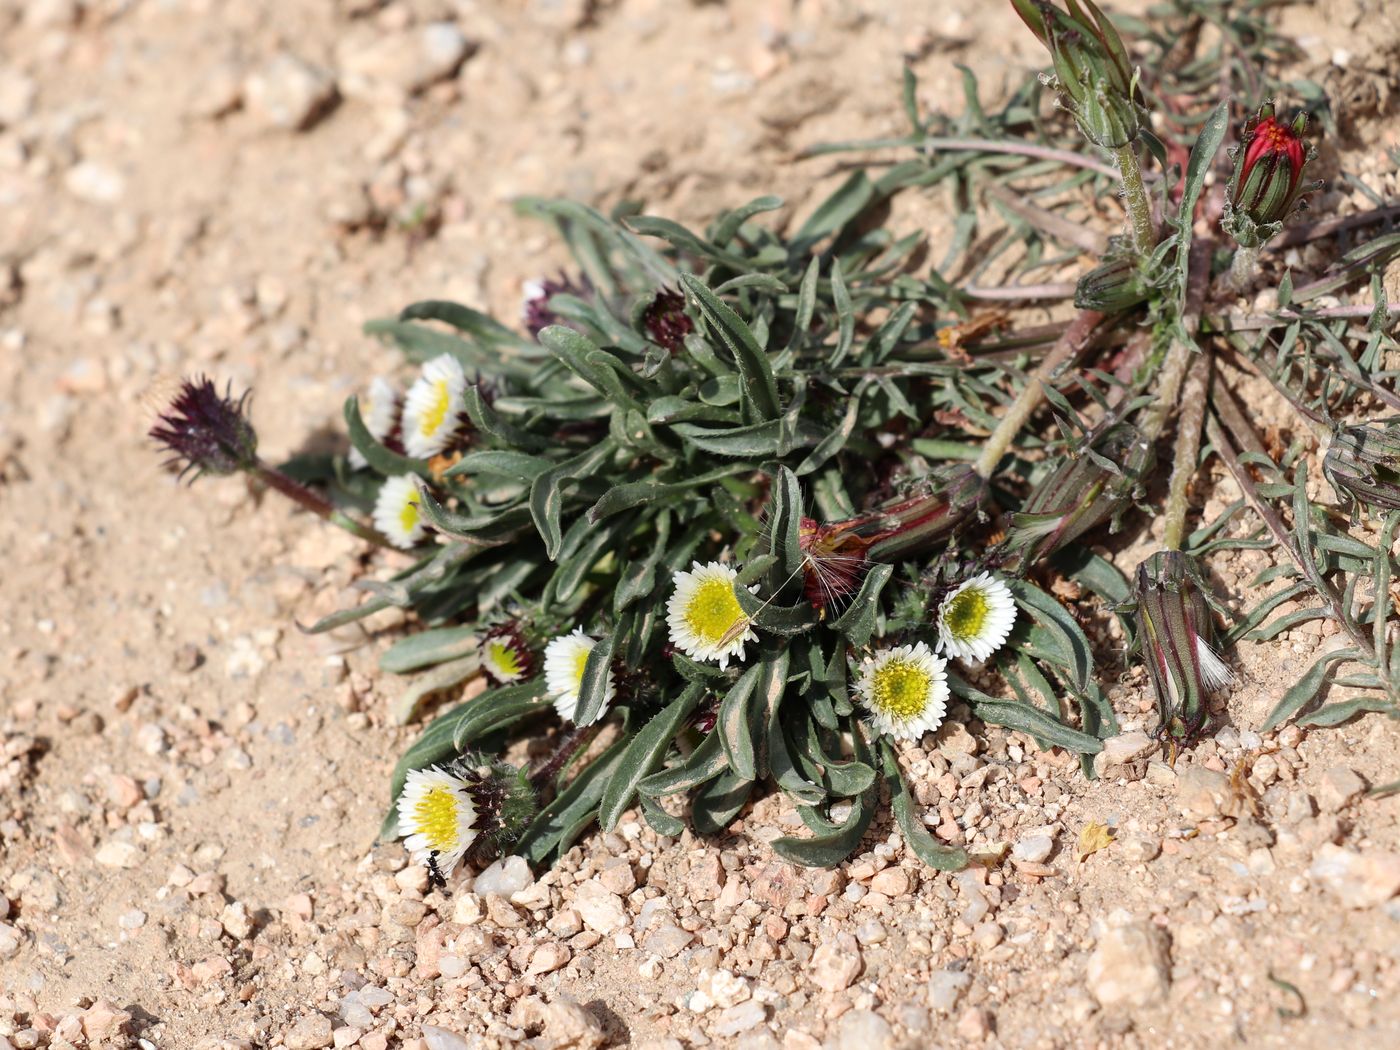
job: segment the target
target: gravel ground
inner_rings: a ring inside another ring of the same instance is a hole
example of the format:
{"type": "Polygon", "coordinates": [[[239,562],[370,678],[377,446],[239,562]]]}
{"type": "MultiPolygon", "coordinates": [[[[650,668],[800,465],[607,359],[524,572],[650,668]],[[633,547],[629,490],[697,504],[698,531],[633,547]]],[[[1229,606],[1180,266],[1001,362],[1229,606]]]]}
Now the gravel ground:
{"type": "MultiPolygon", "coordinates": [[[[333,441],[342,400],[395,358],[359,335],[359,324],[417,298],[454,298],[514,316],[523,279],[555,271],[558,248],[509,206],[517,194],[561,194],[605,206],[627,196],[685,222],[773,190],[797,213],[843,175],[828,161],[795,160],[811,142],[898,132],[900,62],[914,64],[925,104],[959,105],[962,62],[994,99],[1041,59],[1006,10],[975,2],[552,0],[220,4],[210,0],[9,0],[0,10],[0,599],[0,1047],[246,1048],[687,1047],[1159,1046],[1400,1044],[1400,801],[1364,793],[1400,776],[1394,725],[1372,717],[1330,731],[1255,733],[1278,694],[1334,637],[1305,627],[1272,646],[1241,645],[1220,732],[1170,768],[1149,742],[1151,695],[1141,671],[1125,671],[1110,692],[1125,727],[1089,783],[1073,758],[955,713],[948,726],[902,756],[927,823],[943,841],[965,843],[980,863],[953,877],[922,869],[885,818],[840,869],[810,872],[775,860],[766,843],[799,823],[778,798],[759,802],[719,839],[661,839],[633,814],[613,834],[588,836],[539,880],[508,862],[434,892],[398,845],[374,845],[390,763],[412,734],[387,718],[403,682],[376,670],[376,656],[402,629],[392,617],[313,639],[294,628],[353,600],[352,582],[398,565],[231,480],[184,491],[162,472],[143,432],[174,376],[197,370],[258,389],[253,411],[269,459],[333,441]]],[[[1310,56],[1303,68],[1353,99],[1342,161],[1392,199],[1400,190],[1384,149],[1400,145],[1388,83],[1400,33],[1377,4],[1358,34],[1358,0],[1339,0],[1284,13],[1310,56]]],[[[901,202],[900,221],[940,237],[949,227],[942,201],[901,202]]],[[[1216,567],[1234,599],[1267,558],[1254,552],[1216,567]]],[[[1071,602],[1112,650],[1113,629],[1088,602],[1071,602]]],[[[1254,409],[1266,423],[1284,413],[1263,391],[1254,409]]],[[[1349,189],[1323,204],[1362,207],[1349,189]]],[[[1233,495],[1218,479],[1206,508],[1233,495]]],[[[1146,545],[1114,554],[1132,565],[1146,545]]]]}

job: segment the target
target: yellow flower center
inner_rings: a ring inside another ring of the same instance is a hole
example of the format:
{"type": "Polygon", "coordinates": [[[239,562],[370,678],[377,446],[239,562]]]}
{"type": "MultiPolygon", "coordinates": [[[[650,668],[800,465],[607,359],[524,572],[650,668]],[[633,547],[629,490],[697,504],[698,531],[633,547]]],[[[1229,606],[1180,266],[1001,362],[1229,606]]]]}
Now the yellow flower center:
{"type": "Polygon", "coordinates": [[[950,600],[943,614],[943,621],[951,635],[958,641],[967,641],[978,637],[982,634],[991,608],[984,591],[974,587],[963,591],[950,600]]]}
{"type": "Polygon", "coordinates": [[[443,425],[447,415],[451,400],[447,380],[439,380],[434,385],[435,399],[431,407],[424,413],[420,422],[420,431],[424,437],[429,437],[436,433],[443,425]]]}
{"type": "Polygon", "coordinates": [[[498,676],[505,677],[520,675],[523,671],[518,654],[512,647],[502,641],[491,641],[487,647],[487,653],[488,659],[497,672],[498,676]]]}
{"type": "Polygon", "coordinates": [[[922,667],[904,660],[892,660],[875,671],[872,677],[871,704],[884,713],[897,719],[908,719],[921,714],[927,704],[931,681],[930,675],[922,667]]]}
{"type": "Polygon", "coordinates": [[[580,689],[582,684],[591,647],[585,649],[581,647],[575,657],[574,676],[574,686],[576,691],[580,689]]]}
{"type": "Polygon", "coordinates": [[[702,582],[685,608],[684,619],[693,632],[705,643],[713,645],[718,644],[746,618],[735,594],[732,582],[726,579],[712,578],[702,582]]]}
{"type": "Polygon", "coordinates": [[[405,534],[411,533],[418,524],[420,519],[420,513],[418,505],[418,496],[416,492],[410,499],[405,502],[399,513],[399,522],[405,534]]]}
{"type": "Polygon", "coordinates": [[[443,786],[436,786],[429,789],[417,802],[414,808],[415,829],[427,839],[431,848],[441,852],[450,852],[458,847],[458,808],[461,802],[452,790],[443,786]]]}

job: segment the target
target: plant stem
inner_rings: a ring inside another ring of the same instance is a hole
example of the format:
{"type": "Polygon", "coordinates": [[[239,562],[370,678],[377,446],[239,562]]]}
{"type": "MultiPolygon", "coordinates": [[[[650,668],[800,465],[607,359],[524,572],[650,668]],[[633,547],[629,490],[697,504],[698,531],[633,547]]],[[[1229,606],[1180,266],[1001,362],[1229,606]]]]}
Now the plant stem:
{"type": "Polygon", "coordinates": [[[1231,287],[1238,292],[1245,293],[1252,284],[1258,271],[1259,248],[1242,246],[1237,248],[1233,256],[1228,280],[1231,287]]]}
{"type": "Polygon", "coordinates": [[[1157,400],[1145,411],[1141,431],[1148,442],[1155,442],[1162,432],[1172,410],[1176,407],[1178,395],[1193,357],[1201,354],[1194,339],[1200,325],[1200,317],[1209,282],[1210,261],[1213,244],[1208,240],[1197,240],[1192,246],[1185,300],[1181,323],[1188,338],[1174,340],[1160,369],[1155,393],[1157,400]]]}
{"type": "Polygon", "coordinates": [[[1165,508],[1165,527],[1163,545],[1168,550],[1180,550],[1188,507],[1187,488],[1197,469],[1204,415],[1211,374],[1211,358],[1208,352],[1201,352],[1191,363],[1182,393],[1174,452],[1174,460],[1165,508]]]}
{"type": "Polygon", "coordinates": [[[377,531],[353,519],[325,498],[279,470],[258,459],[250,472],[268,486],[291,499],[307,510],[363,540],[381,547],[390,547],[388,540],[377,531]]]}
{"type": "Polygon", "coordinates": [[[564,767],[575,755],[578,751],[592,741],[602,727],[601,722],[588,726],[575,726],[565,737],[553,754],[537,769],[530,774],[531,785],[537,791],[559,774],[564,767]]]}
{"type": "Polygon", "coordinates": [[[1091,309],[1080,312],[1032,374],[1028,382],[986,441],[981,454],[974,466],[975,472],[984,479],[989,478],[1023,426],[1044,398],[1045,384],[1069,361],[1087,346],[1094,331],[1104,315],[1091,309]]]}
{"type": "Polygon", "coordinates": [[[1077,282],[1055,282],[1035,285],[1009,285],[1002,287],[990,287],[966,286],[960,290],[969,298],[986,301],[1007,301],[1065,299],[1073,297],[1077,289],[1077,282]]]}
{"type": "Polygon", "coordinates": [[[1126,205],[1129,217],[1129,229],[1133,250],[1140,258],[1148,255],[1156,245],[1156,235],[1152,218],[1150,200],[1144,183],[1140,165],[1133,144],[1129,143],[1114,151],[1125,192],[1126,205]]]}

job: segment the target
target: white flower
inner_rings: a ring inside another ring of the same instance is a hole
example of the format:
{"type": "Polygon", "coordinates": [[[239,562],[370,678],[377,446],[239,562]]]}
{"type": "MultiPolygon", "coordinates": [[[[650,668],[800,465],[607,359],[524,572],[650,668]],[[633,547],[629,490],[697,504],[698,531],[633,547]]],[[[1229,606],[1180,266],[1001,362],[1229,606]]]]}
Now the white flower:
{"type": "Polygon", "coordinates": [[[480,832],[474,827],[479,813],[470,785],[462,778],[437,766],[409,772],[397,803],[399,836],[407,838],[405,844],[416,862],[426,864],[430,862],[444,879],[456,866],[480,832]]]}
{"type": "Polygon", "coordinates": [[[673,577],[674,590],[667,603],[667,619],[671,643],[693,660],[717,662],[721,668],[726,668],[731,657],[744,658],[745,642],[757,640],[750,618],[742,611],[735,592],[736,569],[714,561],[706,565],[694,562],[690,571],[677,571],[673,577]]]}
{"type": "Polygon", "coordinates": [[[980,663],[1003,645],[1018,615],[1015,603],[1007,584],[985,572],[959,585],[943,602],[938,613],[939,653],[948,653],[965,661],[980,663]]]}
{"type": "Polygon", "coordinates": [[[386,479],[380,488],[373,513],[374,527],[395,546],[404,549],[412,549],[427,533],[422,521],[419,503],[421,498],[417,480],[413,475],[402,475],[386,479]]]}
{"type": "MultiPolygon", "coordinates": [[[[375,377],[372,381],[366,396],[359,406],[362,420],[368,432],[374,439],[382,444],[392,432],[398,420],[399,395],[392,385],[382,377],[375,377]]],[[[352,446],[348,457],[351,468],[362,469],[368,466],[362,453],[352,446]]]]}
{"type": "Polygon", "coordinates": [[[419,378],[413,384],[406,397],[403,415],[403,437],[405,450],[410,457],[428,458],[442,451],[449,443],[459,424],[459,418],[464,406],[464,393],[467,383],[461,364],[451,354],[444,354],[426,363],[419,378]]]}
{"type": "Polygon", "coordinates": [[[480,657],[483,668],[498,684],[505,685],[523,680],[532,670],[533,658],[516,627],[511,623],[494,628],[482,637],[480,645],[480,657]]]}
{"type": "MultiPolygon", "coordinates": [[[[571,634],[556,637],[547,644],[544,653],[544,670],[547,692],[553,699],[556,710],[561,718],[572,721],[580,699],[579,695],[589,654],[597,643],[595,639],[585,634],[582,627],[576,627],[571,634]]],[[[610,668],[606,680],[604,704],[594,721],[601,717],[611,704],[615,696],[615,682],[610,668]]]]}
{"type": "Polygon", "coordinates": [[[856,688],[859,700],[872,714],[872,722],[878,733],[898,739],[918,740],[925,733],[937,729],[944,719],[949,693],[946,678],[946,661],[932,652],[924,642],[883,650],[863,660],[856,688]]]}

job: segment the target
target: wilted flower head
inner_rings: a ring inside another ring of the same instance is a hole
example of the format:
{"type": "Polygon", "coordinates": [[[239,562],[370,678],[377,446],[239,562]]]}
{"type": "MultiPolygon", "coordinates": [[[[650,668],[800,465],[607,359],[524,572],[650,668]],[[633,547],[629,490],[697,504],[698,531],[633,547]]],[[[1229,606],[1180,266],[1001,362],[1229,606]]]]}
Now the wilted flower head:
{"type": "Polygon", "coordinates": [[[1199,568],[1193,558],[1177,550],[1154,554],[1139,566],[1134,580],[1143,654],[1154,686],[1160,722],[1156,733],[1178,744],[1187,744],[1201,731],[1207,715],[1205,695],[1233,681],[1233,675],[1212,647],[1214,630],[1199,568]]]}
{"type": "Polygon", "coordinates": [[[932,652],[924,642],[882,650],[863,660],[856,684],[857,698],[871,713],[872,724],[878,733],[897,739],[918,740],[923,734],[937,729],[944,719],[949,695],[946,672],[946,661],[932,652]]]}
{"type": "Polygon", "coordinates": [[[1149,297],[1151,290],[1139,260],[1126,256],[1121,256],[1103,262],[1080,278],[1075,291],[1075,306],[1081,309],[1089,309],[1109,314],[1122,312],[1137,306],[1149,297]]]}
{"type": "Polygon", "coordinates": [[[1109,520],[1125,506],[1155,459],[1152,445],[1131,424],[1117,424],[1065,462],[1037,485],[1015,516],[1005,543],[1008,551],[1018,554],[1022,567],[1061,548],[1089,530],[1109,520]]]}
{"type": "Polygon", "coordinates": [[[1067,0],[1068,12],[1041,0],[1011,0],[1021,17],[1051,53],[1055,70],[1054,86],[1059,89],[1061,103],[1074,117],[1085,137],[1102,148],[1117,149],[1137,139],[1144,114],[1137,96],[1136,77],[1123,42],[1108,17],[1090,0],[1067,0]]]}
{"type": "Polygon", "coordinates": [[[1266,104],[1244,126],[1240,144],[1233,151],[1235,164],[1228,188],[1222,226],[1242,247],[1256,247],[1276,234],[1306,188],[1301,179],[1310,154],[1300,137],[1307,123],[1306,114],[1301,114],[1289,125],[1276,120],[1272,102],[1266,104]]]}
{"type": "Polygon", "coordinates": [[[673,577],[674,590],[667,604],[667,620],[671,643],[691,659],[716,663],[725,669],[732,657],[742,661],[746,643],[758,639],[749,617],[740,606],[736,592],[737,571],[733,567],[717,562],[704,563],[694,562],[690,571],[677,571],[673,577]]]}
{"type": "Polygon", "coordinates": [[[934,472],[922,493],[887,504],[863,518],[864,528],[875,534],[870,549],[870,557],[883,561],[890,561],[927,548],[948,538],[957,528],[976,514],[987,491],[986,482],[970,465],[959,464],[934,472]]]}
{"type": "Polygon", "coordinates": [[[498,846],[515,838],[535,812],[535,795],[522,771],[505,764],[478,767],[470,757],[449,763],[409,772],[397,801],[398,831],[416,862],[427,864],[432,879],[441,885],[479,838],[485,837],[498,846]]]}
{"type": "Polygon", "coordinates": [[[180,477],[192,471],[195,479],[203,474],[226,475],[256,467],[257,436],[244,411],[251,391],[246,391],[235,401],[231,396],[231,385],[221,396],[212,380],[199,376],[183,380],[178,393],[148,434],[173,456],[167,463],[172,469],[178,466],[180,477]]]}
{"type": "Polygon", "coordinates": [[[1337,428],[1323,462],[1323,471],[1337,495],[1355,516],[1361,507],[1382,510],[1400,510],[1400,419],[1337,428]]]}
{"type": "MultiPolygon", "coordinates": [[[[586,634],[581,626],[569,634],[556,637],[547,644],[544,654],[544,670],[547,693],[553,701],[557,712],[562,719],[574,721],[589,656],[598,641],[586,634]]],[[[601,718],[615,698],[616,688],[614,676],[610,668],[607,674],[604,703],[596,718],[601,718]]]]}
{"type": "Polygon", "coordinates": [[[497,684],[505,685],[524,680],[534,672],[535,655],[526,642],[518,621],[511,620],[491,627],[481,638],[480,645],[481,666],[497,684]]]}
{"type": "Polygon", "coordinates": [[[641,311],[640,324],[649,339],[674,355],[680,350],[686,337],[694,330],[694,323],[685,311],[685,298],[680,292],[669,289],[660,289],[641,311]]]}
{"type": "Polygon", "coordinates": [[[1006,583],[984,572],[958,585],[941,603],[937,617],[939,634],[938,651],[956,656],[965,661],[980,663],[1003,645],[1015,622],[1017,614],[1015,601],[1006,583]]]}

